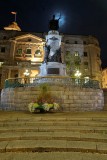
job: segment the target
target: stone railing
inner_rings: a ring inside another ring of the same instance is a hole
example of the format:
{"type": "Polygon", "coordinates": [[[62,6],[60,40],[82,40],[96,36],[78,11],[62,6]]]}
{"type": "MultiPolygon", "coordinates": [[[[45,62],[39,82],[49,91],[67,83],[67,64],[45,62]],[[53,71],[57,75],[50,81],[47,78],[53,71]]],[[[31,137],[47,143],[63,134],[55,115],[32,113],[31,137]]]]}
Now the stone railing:
{"type": "Polygon", "coordinates": [[[85,82],[85,79],[75,78],[66,77],[64,76],[65,77],[60,76],[62,77],[58,76],[59,77],[55,76],[48,76],[46,77],[32,77],[16,78],[6,79],[5,82],[5,88],[9,88],[24,87],[30,87],[37,86],[43,83],[47,83],[51,85],[51,84],[60,85],[60,86],[62,85],[72,87],[90,88],[100,89],[98,88],[100,88],[99,83],[99,82],[95,80],[91,80],[91,79],[87,82],[85,82]]]}

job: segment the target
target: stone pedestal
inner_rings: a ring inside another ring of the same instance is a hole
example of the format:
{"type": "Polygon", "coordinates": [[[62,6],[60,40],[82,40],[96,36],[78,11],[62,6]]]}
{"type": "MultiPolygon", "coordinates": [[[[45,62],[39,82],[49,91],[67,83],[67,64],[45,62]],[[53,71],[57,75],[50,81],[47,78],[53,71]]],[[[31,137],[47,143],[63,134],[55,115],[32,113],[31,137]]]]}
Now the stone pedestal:
{"type": "Polygon", "coordinates": [[[46,39],[45,50],[44,62],[40,67],[40,72],[39,76],[66,76],[66,65],[62,63],[61,47],[61,40],[62,36],[60,36],[58,31],[52,30],[48,32],[48,35],[46,35],[46,39]]]}
{"type": "Polygon", "coordinates": [[[39,76],[56,76],[54,75],[59,76],[66,76],[66,68],[65,64],[60,63],[56,62],[46,62],[48,63],[43,63],[40,68],[40,72],[39,76]]]}

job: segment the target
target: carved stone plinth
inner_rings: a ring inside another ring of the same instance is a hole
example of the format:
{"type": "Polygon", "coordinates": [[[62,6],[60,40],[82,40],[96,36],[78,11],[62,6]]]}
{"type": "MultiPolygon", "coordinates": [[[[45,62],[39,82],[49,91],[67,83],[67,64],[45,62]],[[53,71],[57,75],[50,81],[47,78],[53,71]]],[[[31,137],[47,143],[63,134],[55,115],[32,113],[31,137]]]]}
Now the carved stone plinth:
{"type": "Polygon", "coordinates": [[[40,68],[40,72],[41,71],[39,75],[40,76],[54,76],[52,75],[56,76],[54,75],[59,76],[66,76],[66,68],[65,64],[60,63],[56,62],[49,62],[47,63],[43,63],[40,68]]]}

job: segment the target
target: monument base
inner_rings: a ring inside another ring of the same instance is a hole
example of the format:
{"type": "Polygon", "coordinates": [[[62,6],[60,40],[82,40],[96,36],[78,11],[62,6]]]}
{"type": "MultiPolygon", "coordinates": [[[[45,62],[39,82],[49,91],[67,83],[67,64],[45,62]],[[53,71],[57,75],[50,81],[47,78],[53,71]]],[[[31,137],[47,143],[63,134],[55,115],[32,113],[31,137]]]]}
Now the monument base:
{"type": "Polygon", "coordinates": [[[56,62],[49,62],[47,63],[43,63],[40,67],[40,72],[39,76],[56,76],[54,75],[59,76],[66,76],[66,68],[65,64],[60,63],[56,62]]]}

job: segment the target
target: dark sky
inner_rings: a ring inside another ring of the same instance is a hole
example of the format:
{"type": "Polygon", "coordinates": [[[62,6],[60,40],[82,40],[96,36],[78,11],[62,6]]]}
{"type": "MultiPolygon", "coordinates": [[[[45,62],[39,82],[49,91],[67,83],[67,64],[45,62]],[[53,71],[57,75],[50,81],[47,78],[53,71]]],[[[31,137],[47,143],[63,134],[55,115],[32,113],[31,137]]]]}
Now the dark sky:
{"type": "Polygon", "coordinates": [[[11,11],[16,11],[17,13],[17,22],[23,31],[38,32],[47,32],[48,30],[48,23],[50,19],[51,19],[53,14],[57,15],[57,17],[61,14],[62,20],[61,18],[60,25],[60,29],[59,31],[64,33],[82,35],[90,35],[94,36],[98,39],[100,44],[101,50],[102,68],[107,67],[107,15],[107,0],[29,0],[27,3],[27,0],[0,0],[0,29],[2,29],[13,21],[14,21],[14,15],[11,14],[11,11]]]}

